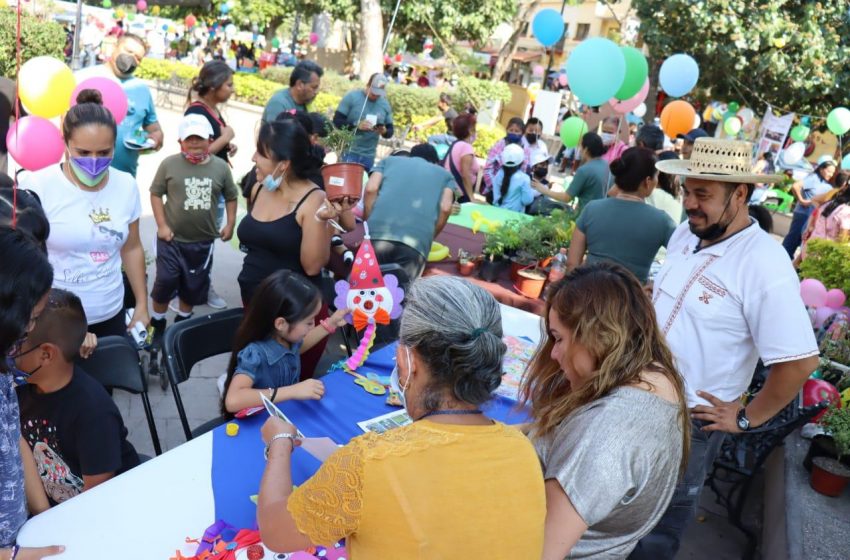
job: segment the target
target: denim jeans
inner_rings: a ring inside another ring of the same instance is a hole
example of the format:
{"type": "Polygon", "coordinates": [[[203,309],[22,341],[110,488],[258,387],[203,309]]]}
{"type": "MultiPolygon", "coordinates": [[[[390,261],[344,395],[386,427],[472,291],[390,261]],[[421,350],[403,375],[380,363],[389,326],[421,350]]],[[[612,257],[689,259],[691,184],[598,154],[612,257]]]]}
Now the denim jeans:
{"type": "Polygon", "coordinates": [[[678,551],[681,543],[681,539],[690,521],[695,517],[701,492],[706,476],[721,448],[725,435],[724,431],[702,432],[701,427],[705,426],[706,422],[691,420],[690,451],[686,471],[676,488],[671,502],[661,519],[653,530],[639,541],[636,547],[630,555],[628,560],[656,560],[673,559],[678,551]]]}
{"type": "Polygon", "coordinates": [[[365,167],[367,173],[370,173],[374,164],[375,157],[373,156],[370,157],[352,153],[348,152],[343,154],[340,160],[341,162],[345,162],[358,163],[365,167]]]}
{"type": "Polygon", "coordinates": [[[799,206],[792,215],[792,220],[787,234],[782,243],[789,255],[793,259],[796,251],[800,246],[802,242],[802,236],[809,218],[812,212],[811,208],[802,208],[802,212],[799,206]]]}

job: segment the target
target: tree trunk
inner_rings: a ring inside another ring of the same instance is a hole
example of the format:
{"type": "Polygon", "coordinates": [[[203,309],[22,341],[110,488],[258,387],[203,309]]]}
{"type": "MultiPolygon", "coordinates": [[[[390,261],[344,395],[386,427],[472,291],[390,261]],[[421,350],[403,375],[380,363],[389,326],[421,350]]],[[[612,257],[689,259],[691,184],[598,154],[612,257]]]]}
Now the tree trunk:
{"type": "Polygon", "coordinates": [[[504,73],[510,68],[512,58],[516,51],[523,27],[523,23],[528,21],[530,15],[537,7],[542,0],[532,0],[530,3],[521,5],[518,10],[511,23],[513,31],[510,37],[501,47],[497,56],[497,60],[492,73],[491,78],[491,82],[500,82],[504,73]]]}
{"type": "Polygon", "coordinates": [[[266,27],[264,34],[268,48],[270,49],[272,40],[275,36],[277,29],[282,25],[283,21],[283,16],[276,16],[272,17],[269,23],[266,27]]]}
{"type": "Polygon", "coordinates": [[[357,50],[360,64],[359,74],[362,80],[368,80],[372,74],[382,72],[383,68],[382,43],[384,34],[380,0],[360,0],[361,7],[359,31],[357,50]]]}
{"type": "Polygon", "coordinates": [[[645,102],[647,110],[644,120],[651,123],[653,119],[657,116],[656,109],[658,94],[658,82],[660,70],[660,64],[655,61],[660,59],[656,57],[649,57],[649,75],[650,87],[645,102]]]}

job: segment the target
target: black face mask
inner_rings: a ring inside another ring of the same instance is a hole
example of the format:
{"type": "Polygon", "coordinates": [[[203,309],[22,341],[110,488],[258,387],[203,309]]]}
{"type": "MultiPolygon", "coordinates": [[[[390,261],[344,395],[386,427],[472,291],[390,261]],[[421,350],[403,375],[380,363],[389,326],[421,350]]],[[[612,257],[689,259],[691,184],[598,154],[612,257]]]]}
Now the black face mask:
{"type": "Polygon", "coordinates": [[[530,144],[534,144],[537,142],[538,138],[538,134],[533,133],[529,133],[525,135],[526,139],[530,144]]]}
{"type": "MultiPolygon", "coordinates": [[[[691,232],[696,236],[703,241],[714,241],[725,235],[728,228],[737,216],[737,211],[734,216],[725,223],[726,224],[721,225],[720,220],[710,225],[701,231],[695,231],[693,227],[689,225],[691,232]]],[[[723,215],[728,209],[731,199],[734,194],[734,189],[728,196],[722,213],[721,214],[721,220],[723,215]]]]}
{"type": "Polygon", "coordinates": [[[138,63],[133,55],[126,53],[117,54],[115,61],[115,65],[118,71],[124,75],[130,75],[134,73],[138,66],[138,63]]]}
{"type": "Polygon", "coordinates": [[[533,169],[533,173],[536,178],[541,179],[545,178],[548,174],[548,168],[538,167],[534,167],[533,169]]]}

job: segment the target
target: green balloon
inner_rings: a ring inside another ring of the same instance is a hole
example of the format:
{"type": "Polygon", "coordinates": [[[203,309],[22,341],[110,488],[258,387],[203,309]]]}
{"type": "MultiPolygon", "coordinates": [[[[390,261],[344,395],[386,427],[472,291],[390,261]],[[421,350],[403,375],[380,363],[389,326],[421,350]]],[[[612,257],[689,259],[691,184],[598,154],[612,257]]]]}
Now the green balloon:
{"type": "Polygon", "coordinates": [[[732,136],[736,136],[740,131],[742,127],[742,124],[740,119],[736,117],[732,117],[725,120],[724,125],[724,130],[728,135],[732,136]]]}
{"type": "Polygon", "coordinates": [[[628,46],[620,46],[621,50],[625,59],[626,65],[625,77],[622,84],[614,97],[619,100],[625,100],[630,99],[636,95],[642,88],[648,75],[648,64],[646,58],[638,49],[628,46]]]}
{"type": "Polygon", "coordinates": [[[735,101],[732,101],[727,104],[727,107],[728,111],[734,114],[740,109],[740,107],[739,103],[735,101]]]}
{"type": "Polygon", "coordinates": [[[274,38],[273,38],[271,43],[273,48],[278,48],[280,44],[280,42],[278,38],[276,37],[274,38]]]}
{"type": "Polygon", "coordinates": [[[135,18],[135,14],[133,13],[129,13],[127,17],[128,21],[133,21],[135,18]]]}
{"type": "Polygon", "coordinates": [[[112,3],[111,0],[103,0],[102,5],[103,8],[108,9],[112,7],[112,3]]]}
{"type": "Polygon", "coordinates": [[[560,136],[565,147],[568,148],[573,148],[577,146],[584,134],[588,132],[587,124],[579,117],[574,116],[565,120],[562,125],[560,131],[560,136]]]}
{"type": "Polygon", "coordinates": [[[850,128],[850,110],[844,107],[839,107],[834,109],[828,114],[827,123],[829,130],[835,134],[840,136],[846,133],[850,128]]]}
{"type": "Polygon", "coordinates": [[[796,142],[805,142],[810,134],[810,128],[801,124],[796,126],[791,129],[790,134],[791,138],[796,142]]]}
{"type": "Polygon", "coordinates": [[[728,111],[723,115],[723,120],[724,122],[736,116],[736,113],[733,111],[726,110],[728,111]]]}

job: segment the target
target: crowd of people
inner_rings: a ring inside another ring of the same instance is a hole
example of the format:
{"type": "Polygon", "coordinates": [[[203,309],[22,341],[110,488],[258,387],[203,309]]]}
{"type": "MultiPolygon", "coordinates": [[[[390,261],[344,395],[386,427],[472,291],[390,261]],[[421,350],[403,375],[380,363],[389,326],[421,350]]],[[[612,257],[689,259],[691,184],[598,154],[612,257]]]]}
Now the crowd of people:
{"type": "MultiPolygon", "coordinates": [[[[123,33],[109,62],[84,72],[119,80],[135,110],[118,126],[96,90],[82,90],[61,123],[67,153],[61,163],[21,176],[13,219],[11,185],[0,185],[0,254],[0,352],[0,460],[4,486],[0,506],[0,558],[41,558],[61,548],[19,549],[14,537],[27,517],[71,498],[139,464],[122,419],[106,391],[85,373],[85,359],[96,349],[98,336],[120,335],[139,322],[161,340],[171,306],[177,322],[191,318],[195,306],[212,302],[211,273],[215,239],[230,240],[236,229],[245,258],[237,280],[246,314],[235,336],[220,406],[223,418],[261,404],[260,393],[273,401],[321,399],[326,388],[313,375],[329,335],[344,324],[348,309],[332,309],[322,291],[340,230],[352,231],[365,218],[378,262],[398,264],[406,293],[392,382],[414,423],[387,433],[357,437],[330,457],[313,477],[293,491],[290,469],[297,428],[273,416],[262,427],[268,459],[256,506],[263,541],[274,550],[296,550],[345,538],[352,557],[462,557],[488,550],[498,558],[673,558],[725,434],[745,432],[766,422],[790,402],[817,364],[818,349],[789,255],[751,218],[747,207],[756,183],[775,183],[779,176],[752,171],[750,143],[710,139],[700,128],[683,135],[682,158],[665,150],[661,128],[650,124],[638,129],[633,147],[618,139],[619,121],[607,119],[580,139],[580,165],[566,191],[554,189],[547,177],[551,162],[538,118],[512,120],[481,166],[473,151],[477,120],[473,110],[455,111],[445,96],[439,108],[451,137],[443,158],[430,142],[376,161],[378,141],[394,134],[386,77],[379,72],[344,97],[332,117],[333,126],[353,130],[355,139],[339,159],[360,164],[370,174],[361,199],[328,200],[321,175],[327,120],[306,110],[321,87],[322,67],[305,60],[294,68],[289,87],[277,92],[265,107],[254,145],[253,169],[237,183],[227,162],[238,149],[219,108],[233,93],[233,69],[220,60],[206,61],[192,88],[177,134],[181,152],[163,159],[150,186],[135,183],[139,152],[161,148],[164,138],[150,93],[132,74],[148,51],[143,39],[123,33]],[[571,204],[577,215],[566,276],[547,291],[544,335],[520,388],[530,421],[517,429],[490,420],[481,409],[500,383],[506,347],[498,303],[486,290],[456,277],[421,278],[432,243],[458,202],[484,202],[519,212],[529,212],[536,203],[571,204]],[[157,228],[153,288],[147,291],[145,255],[139,235],[142,187],[148,189],[157,228]],[[749,404],[740,402],[760,359],[771,371],[763,388],[749,404]],[[241,193],[249,211],[237,226],[236,205],[241,193]]],[[[809,237],[846,237],[850,228],[847,189],[828,190],[836,163],[826,160],[797,190],[802,216],[818,203],[809,237]]],[[[784,248],[799,246],[800,232],[784,248]]]]}

